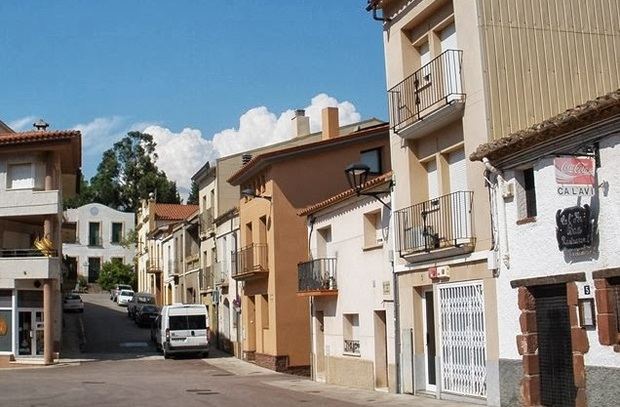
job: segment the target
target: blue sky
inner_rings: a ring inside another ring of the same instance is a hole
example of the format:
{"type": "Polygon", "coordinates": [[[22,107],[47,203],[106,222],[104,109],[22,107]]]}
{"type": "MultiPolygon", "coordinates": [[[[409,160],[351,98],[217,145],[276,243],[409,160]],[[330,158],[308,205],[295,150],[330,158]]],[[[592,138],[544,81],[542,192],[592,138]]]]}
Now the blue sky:
{"type": "MultiPolygon", "coordinates": [[[[0,65],[0,119],[25,129],[33,117],[43,117],[55,128],[80,128],[84,134],[84,170],[89,177],[94,172],[100,153],[129,129],[149,129],[162,134],[160,156],[170,154],[163,166],[180,165],[181,157],[163,149],[163,145],[175,146],[175,140],[191,140],[186,149],[202,151],[206,161],[224,153],[209,143],[215,134],[221,134],[219,145],[239,136],[240,118],[245,114],[247,126],[258,126],[254,131],[261,133],[274,131],[275,125],[266,130],[259,125],[265,117],[278,121],[287,110],[323,104],[350,102],[344,122],[372,117],[386,119],[387,113],[381,25],[364,10],[365,0],[320,1],[316,0],[224,1],[0,1],[0,48],[3,61],[0,65]],[[320,101],[311,99],[320,94],[327,94],[320,101]]],[[[176,178],[192,170],[191,166],[180,171],[176,178]]],[[[241,141],[238,148],[255,146],[241,141]]],[[[250,127],[245,138],[253,138],[250,127]]],[[[201,161],[200,154],[195,154],[194,161],[201,161]]],[[[274,141],[267,137],[262,142],[274,141]]]]}

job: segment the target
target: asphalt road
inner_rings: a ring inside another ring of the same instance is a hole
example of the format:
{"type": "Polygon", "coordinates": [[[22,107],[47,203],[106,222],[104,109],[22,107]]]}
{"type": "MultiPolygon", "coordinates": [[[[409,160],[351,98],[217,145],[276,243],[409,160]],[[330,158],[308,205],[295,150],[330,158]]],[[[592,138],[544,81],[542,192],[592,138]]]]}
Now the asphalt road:
{"type": "Polygon", "coordinates": [[[366,405],[379,406],[424,406],[465,407],[464,403],[450,403],[432,399],[376,392],[322,384],[294,376],[276,373],[225,355],[212,348],[209,359],[187,357],[164,360],[149,342],[149,329],[136,327],[127,317],[125,308],[118,307],[103,294],[84,295],[86,306],[83,314],[63,314],[65,324],[62,359],[59,364],[47,367],[0,369],[0,406],[22,407],[127,406],[137,407],[202,406],[327,406],[342,407],[366,405]],[[79,345],[83,325],[86,336],[84,352],[80,352],[79,345]],[[71,357],[80,357],[73,361],[71,357]]]}

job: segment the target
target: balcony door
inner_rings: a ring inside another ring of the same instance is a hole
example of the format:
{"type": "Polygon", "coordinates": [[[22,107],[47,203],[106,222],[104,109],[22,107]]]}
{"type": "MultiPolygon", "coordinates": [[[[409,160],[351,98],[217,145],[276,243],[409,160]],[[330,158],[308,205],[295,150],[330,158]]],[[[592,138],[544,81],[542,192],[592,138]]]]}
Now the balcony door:
{"type": "MultiPolygon", "coordinates": [[[[449,53],[444,55],[443,67],[444,77],[445,95],[447,95],[448,101],[456,100],[459,98],[458,94],[462,93],[459,69],[460,65],[458,60],[459,56],[455,53],[449,53]]],[[[455,26],[454,22],[443,29],[440,33],[440,44],[442,53],[449,50],[457,50],[458,48],[455,26]]]]}
{"type": "MultiPolygon", "coordinates": [[[[456,245],[469,242],[473,232],[472,217],[468,216],[472,207],[471,196],[468,194],[452,194],[450,199],[451,229],[452,236],[449,237],[456,245]]],[[[450,189],[451,193],[468,190],[466,171],[466,159],[464,150],[458,150],[449,154],[448,158],[450,189]]]]}
{"type": "Polygon", "coordinates": [[[100,223],[96,222],[89,222],[89,230],[88,245],[91,246],[100,246],[102,245],[101,241],[100,228],[100,223]]]}

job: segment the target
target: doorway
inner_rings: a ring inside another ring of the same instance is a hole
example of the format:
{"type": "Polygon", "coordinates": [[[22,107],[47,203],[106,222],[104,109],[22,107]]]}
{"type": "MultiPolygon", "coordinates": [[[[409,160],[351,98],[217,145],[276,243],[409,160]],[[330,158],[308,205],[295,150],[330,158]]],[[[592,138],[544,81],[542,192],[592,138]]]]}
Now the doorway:
{"type": "Polygon", "coordinates": [[[44,349],[44,332],[43,309],[41,308],[23,309],[20,308],[18,312],[18,356],[42,356],[44,349]]]}
{"type": "Polygon", "coordinates": [[[97,257],[89,257],[88,260],[88,282],[91,283],[96,283],[98,279],[101,267],[101,258],[97,257]]]}
{"type": "Polygon", "coordinates": [[[538,332],[538,342],[541,404],[552,406],[575,406],[576,388],[574,382],[570,319],[565,284],[535,287],[532,291],[536,300],[536,320],[538,332]]]}
{"type": "Polygon", "coordinates": [[[324,311],[315,311],[315,326],[316,344],[315,342],[316,350],[316,379],[319,381],[325,381],[325,367],[324,334],[324,311]]]}
{"type": "Polygon", "coordinates": [[[386,311],[384,310],[374,311],[374,331],[375,353],[375,388],[388,388],[387,341],[386,311]]]}
{"type": "Polygon", "coordinates": [[[432,392],[436,392],[436,357],[435,334],[434,300],[434,295],[432,289],[424,292],[423,302],[424,318],[425,360],[426,390],[432,392]]]}

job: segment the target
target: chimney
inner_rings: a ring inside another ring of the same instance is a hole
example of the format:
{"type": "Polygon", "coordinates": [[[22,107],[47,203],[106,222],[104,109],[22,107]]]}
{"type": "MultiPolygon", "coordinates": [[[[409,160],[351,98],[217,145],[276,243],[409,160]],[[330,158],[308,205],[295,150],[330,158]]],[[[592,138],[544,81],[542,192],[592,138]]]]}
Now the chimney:
{"type": "Polygon", "coordinates": [[[40,119],[33,123],[33,128],[34,126],[37,130],[38,131],[46,131],[49,126],[49,124],[42,119],[40,119]]]}
{"type": "Polygon", "coordinates": [[[322,140],[330,139],[338,137],[339,133],[339,126],[338,107],[327,107],[322,110],[322,140]]]}
{"type": "Polygon", "coordinates": [[[243,153],[241,159],[242,157],[242,165],[246,165],[252,158],[252,155],[247,153],[243,153]]]}
{"type": "Polygon", "coordinates": [[[305,116],[305,110],[301,109],[297,109],[292,119],[292,137],[295,138],[305,136],[310,134],[310,121],[309,117],[305,116]]]}

